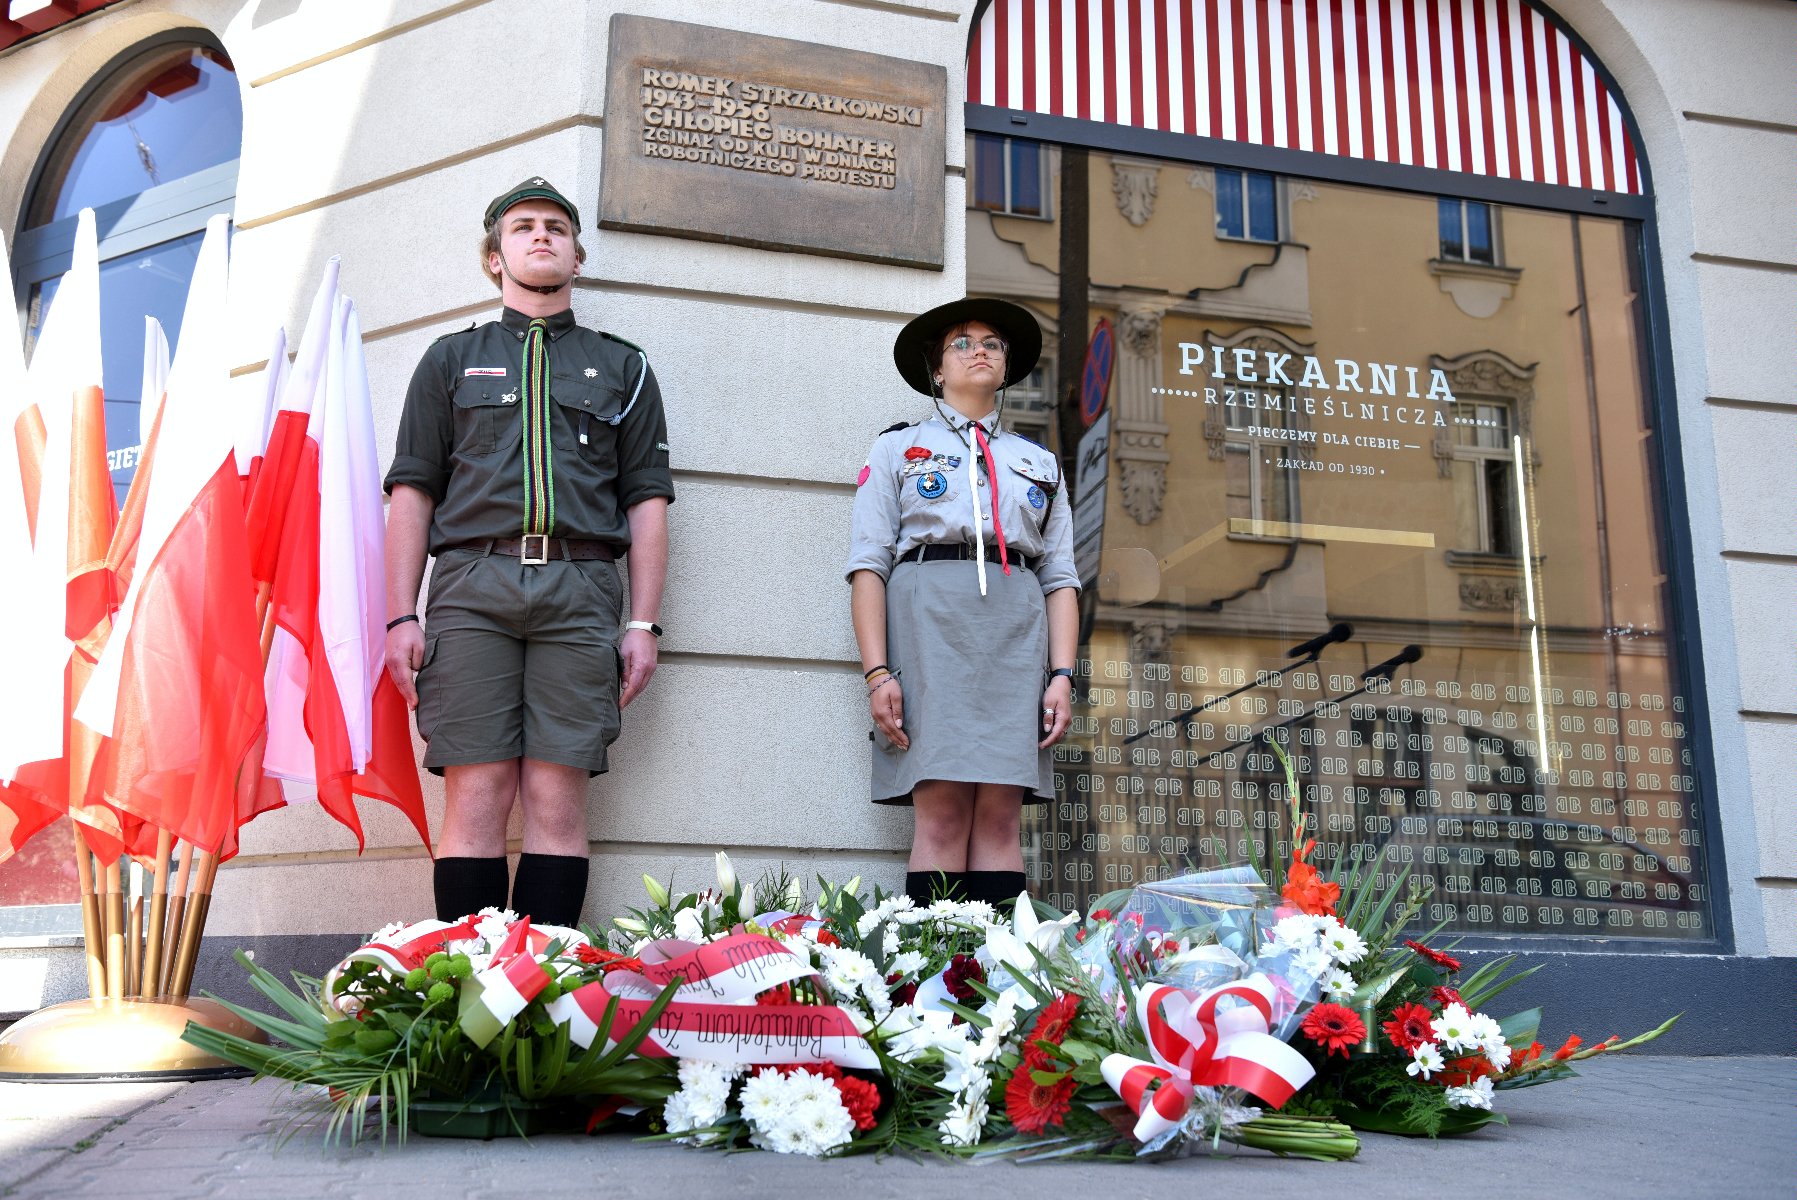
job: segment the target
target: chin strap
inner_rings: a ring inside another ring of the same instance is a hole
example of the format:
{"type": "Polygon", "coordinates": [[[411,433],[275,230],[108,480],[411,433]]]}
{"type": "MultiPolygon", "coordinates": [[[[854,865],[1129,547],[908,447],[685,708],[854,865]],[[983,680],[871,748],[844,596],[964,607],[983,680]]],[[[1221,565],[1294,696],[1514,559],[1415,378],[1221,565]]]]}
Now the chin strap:
{"type": "Polygon", "coordinates": [[[500,258],[504,275],[517,286],[542,295],[551,295],[567,287],[571,279],[553,286],[539,285],[531,285],[520,280],[512,271],[502,251],[497,251],[500,258]]]}

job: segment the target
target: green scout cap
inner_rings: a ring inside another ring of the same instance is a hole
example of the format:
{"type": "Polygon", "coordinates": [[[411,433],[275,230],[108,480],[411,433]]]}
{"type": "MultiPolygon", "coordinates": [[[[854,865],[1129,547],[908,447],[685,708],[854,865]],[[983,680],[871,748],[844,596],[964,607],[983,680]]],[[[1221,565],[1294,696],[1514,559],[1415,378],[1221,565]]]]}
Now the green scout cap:
{"type": "Polygon", "coordinates": [[[495,198],[485,211],[484,228],[490,230],[509,208],[522,201],[530,199],[545,199],[563,208],[569,215],[576,233],[580,232],[581,226],[578,211],[574,204],[542,177],[536,176],[527,179],[495,198]]]}

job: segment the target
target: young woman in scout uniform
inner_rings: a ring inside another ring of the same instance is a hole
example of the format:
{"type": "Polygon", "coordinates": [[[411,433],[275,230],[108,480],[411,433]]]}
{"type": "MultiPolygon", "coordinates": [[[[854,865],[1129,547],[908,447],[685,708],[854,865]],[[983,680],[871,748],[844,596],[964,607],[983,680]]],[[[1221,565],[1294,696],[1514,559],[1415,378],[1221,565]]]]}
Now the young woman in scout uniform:
{"type": "Polygon", "coordinates": [[[1020,841],[1020,806],[1053,798],[1050,749],[1068,728],[1078,614],[1070,506],[1053,453],[1003,426],[1002,389],[1029,375],[1040,353],[1040,331],[1033,317],[1015,304],[964,298],[911,320],[894,341],[894,361],[907,384],[932,398],[933,413],[920,424],[894,426],[878,437],[858,481],[847,575],[872,720],[872,800],[914,806],[915,831],[905,887],[919,901],[945,888],[971,899],[1014,900],[1025,887],[1020,841]]]}

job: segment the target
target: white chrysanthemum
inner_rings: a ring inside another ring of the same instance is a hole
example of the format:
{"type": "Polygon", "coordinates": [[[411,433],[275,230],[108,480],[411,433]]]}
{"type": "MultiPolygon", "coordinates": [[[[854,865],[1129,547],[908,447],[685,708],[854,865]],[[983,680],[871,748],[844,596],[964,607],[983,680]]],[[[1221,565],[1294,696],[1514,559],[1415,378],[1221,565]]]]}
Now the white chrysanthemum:
{"type": "Polygon", "coordinates": [[[1272,939],[1283,950],[1300,951],[1316,946],[1319,929],[1318,918],[1307,914],[1294,914],[1278,921],[1272,932],[1272,939]]]}
{"type": "Polygon", "coordinates": [[[855,1126],[853,1118],[840,1101],[840,1095],[832,1086],[829,1096],[811,1104],[803,1106],[795,1115],[795,1123],[805,1130],[814,1154],[826,1153],[850,1141],[854,1135],[855,1126]]]}
{"type": "Polygon", "coordinates": [[[1334,968],[1334,961],[1326,950],[1319,946],[1293,952],[1290,956],[1291,973],[1301,978],[1322,979],[1334,968]]]}
{"type": "Polygon", "coordinates": [[[1345,970],[1338,968],[1330,971],[1323,981],[1322,990],[1333,1001],[1343,1001],[1352,996],[1357,986],[1353,976],[1345,970]]]}
{"type": "Polygon", "coordinates": [[[763,1068],[744,1082],[739,1098],[739,1106],[745,1118],[758,1127],[775,1120],[787,1105],[784,1077],[772,1068],[763,1068]]]}
{"type": "Polygon", "coordinates": [[[383,926],[368,937],[368,943],[385,943],[397,936],[401,931],[407,928],[408,923],[403,921],[394,921],[383,926]]]}
{"type": "Polygon", "coordinates": [[[903,976],[914,976],[921,972],[928,964],[926,956],[917,950],[904,950],[891,959],[890,968],[893,973],[903,976]]]}
{"type": "Polygon", "coordinates": [[[1503,1036],[1501,1028],[1497,1021],[1484,1013],[1471,1013],[1468,1020],[1469,1035],[1482,1044],[1502,1040],[1503,1036]]]}
{"type": "Polygon", "coordinates": [[[888,923],[884,929],[882,943],[883,953],[889,958],[899,953],[901,943],[899,929],[896,923],[888,923]]]}
{"type": "Polygon", "coordinates": [[[1448,1087],[1444,1097],[1445,1101],[1450,1108],[1474,1108],[1490,1110],[1493,1103],[1494,1089],[1491,1079],[1480,1077],[1467,1086],[1448,1087]]]}
{"type": "Polygon", "coordinates": [[[1334,961],[1342,965],[1350,965],[1364,956],[1367,948],[1364,940],[1356,931],[1333,918],[1327,918],[1329,923],[1320,930],[1322,946],[1334,961]]]}
{"type": "Polygon", "coordinates": [[[894,918],[901,926],[916,926],[926,923],[930,918],[927,910],[914,907],[894,912],[894,918]]]}
{"type": "Polygon", "coordinates": [[[1444,1066],[1444,1059],[1438,1047],[1434,1043],[1424,1042],[1412,1049],[1412,1061],[1406,1067],[1406,1071],[1409,1075],[1426,1080],[1434,1073],[1442,1070],[1444,1066]]]}
{"type": "Polygon", "coordinates": [[[1462,1004],[1450,1004],[1444,1008],[1441,1015],[1432,1021],[1432,1028],[1436,1038],[1447,1051],[1459,1052],[1471,1049],[1478,1044],[1478,1038],[1473,1034],[1471,1016],[1462,1004]]]}
{"type": "Polygon", "coordinates": [[[949,1145],[970,1146],[978,1144],[988,1111],[987,1103],[982,1099],[963,1104],[958,1102],[951,1106],[948,1116],[938,1125],[944,1143],[949,1145]]]}
{"type": "Polygon", "coordinates": [[[801,1106],[823,1101],[837,1096],[835,1086],[822,1074],[813,1074],[809,1069],[800,1069],[788,1075],[788,1096],[791,1103],[801,1106]]]}
{"type": "Polygon", "coordinates": [[[1483,1042],[1481,1046],[1485,1055],[1495,1070],[1502,1071],[1507,1069],[1512,1059],[1512,1048],[1504,1041],[1500,1035],[1497,1039],[1483,1042]]]}
{"type": "Polygon", "coordinates": [[[957,1095],[966,1090],[975,1079],[986,1079],[983,1060],[977,1060],[969,1053],[944,1050],[942,1055],[945,1071],[943,1078],[935,1086],[946,1092],[957,1095]]]}

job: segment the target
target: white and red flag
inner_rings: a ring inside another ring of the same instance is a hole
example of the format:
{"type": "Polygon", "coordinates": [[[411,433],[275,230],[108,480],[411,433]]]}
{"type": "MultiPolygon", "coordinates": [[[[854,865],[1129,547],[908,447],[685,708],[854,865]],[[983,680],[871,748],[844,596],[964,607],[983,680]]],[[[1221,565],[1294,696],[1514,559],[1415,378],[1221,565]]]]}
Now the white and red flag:
{"type": "Polygon", "coordinates": [[[253,491],[270,438],[273,424],[281,407],[282,397],[289,371],[285,329],[277,327],[262,380],[264,386],[261,405],[244,405],[240,411],[240,424],[237,431],[236,452],[239,474],[245,486],[247,499],[253,491]]]}
{"type": "MultiPolygon", "coordinates": [[[[41,469],[41,422],[25,398],[25,367],[15,325],[0,326],[0,563],[29,564],[32,554],[32,511],[35,507],[38,474],[41,469]],[[20,451],[29,447],[32,459],[28,468],[20,451]],[[29,509],[25,490],[29,473],[32,493],[29,509]]],[[[29,710],[44,705],[44,700],[15,684],[0,692],[0,862],[17,852],[30,837],[62,815],[63,808],[44,802],[40,793],[10,781],[20,762],[7,756],[29,752],[19,735],[30,723],[29,710]]],[[[0,594],[0,645],[7,648],[7,661],[13,663],[12,652],[23,644],[6,630],[18,628],[22,634],[31,611],[19,589],[11,588],[0,594]]],[[[0,278],[12,279],[4,242],[0,240],[0,278]]],[[[45,721],[45,745],[53,731],[45,721]]]]}
{"type": "Polygon", "coordinates": [[[140,481],[147,484],[134,570],[99,667],[76,712],[80,723],[109,739],[91,787],[110,803],[209,852],[233,853],[237,828],[251,815],[261,774],[259,756],[265,719],[260,643],[231,408],[227,265],[228,218],[209,220],[184,313],[181,337],[140,481]]]}
{"type": "MultiPolygon", "coordinates": [[[[353,302],[340,295],[334,303],[320,388],[313,398],[304,444],[299,449],[275,569],[271,606],[278,629],[268,674],[270,727],[268,771],[292,783],[313,783],[320,806],[364,841],[353,795],[381,799],[402,809],[428,847],[428,835],[406,707],[384,670],[384,508],[372,410],[359,323],[353,302]]],[[[272,450],[263,467],[265,476],[275,460],[272,450]]]]}

